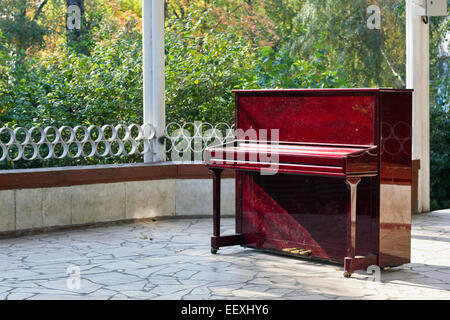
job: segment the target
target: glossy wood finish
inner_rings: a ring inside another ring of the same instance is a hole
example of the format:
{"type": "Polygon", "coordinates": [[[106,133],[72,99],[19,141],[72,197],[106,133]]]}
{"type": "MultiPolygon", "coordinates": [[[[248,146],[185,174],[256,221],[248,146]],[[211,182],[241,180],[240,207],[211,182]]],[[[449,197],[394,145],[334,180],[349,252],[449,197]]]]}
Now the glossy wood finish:
{"type": "Polygon", "coordinates": [[[221,188],[221,174],[223,170],[221,169],[211,169],[211,170],[213,177],[213,217],[214,223],[213,227],[214,231],[214,236],[219,237],[220,235],[220,210],[221,188]]]}
{"type": "Polygon", "coordinates": [[[268,130],[268,138],[256,137],[261,140],[272,140],[272,130],[279,130],[279,140],[285,142],[300,142],[338,144],[369,145],[374,145],[376,137],[375,116],[375,94],[356,96],[347,95],[327,96],[314,96],[293,92],[289,95],[268,95],[258,92],[253,95],[238,95],[238,102],[237,123],[236,127],[245,131],[251,128],[258,132],[262,129],[268,130]]]}
{"type": "MultiPolygon", "coordinates": [[[[312,257],[330,260],[342,263],[347,254],[347,187],[344,179],[336,179],[299,175],[289,175],[281,174],[273,176],[263,176],[256,172],[246,172],[239,175],[238,182],[243,186],[242,195],[242,233],[246,235],[249,246],[261,248],[273,251],[281,251],[286,248],[300,248],[312,250],[312,257]]],[[[358,218],[356,229],[356,240],[358,244],[355,251],[359,255],[365,255],[376,251],[377,235],[372,228],[372,224],[376,224],[377,216],[373,208],[366,205],[372,200],[367,196],[376,191],[376,178],[364,178],[358,186],[357,203],[358,218]]]]}
{"type": "Polygon", "coordinates": [[[213,178],[212,177],[213,185],[213,237],[211,240],[211,252],[216,253],[220,245],[217,240],[220,236],[220,213],[221,191],[221,174],[224,169],[211,169],[212,174],[213,178]]]}
{"type": "Polygon", "coordinates": [[[217,147],[206,150],[205,157],[205,161],[210,167],[231,168],[238,170],[252,170],[259,171],[263,168],[267,171],[273,170],[279,173],[311,174],[316,175],[343,177],[347,174],[370,173],[376,174],[378,167],[378,151],[376,147],[349,147],[332,145],[314,144],[298,144],[281,142],[275,145],[260,142],[236,141],[234,143],[223,147],[217,147]]]}
{"type": "Polygon", "coordinates": [[[249,131],[243,137],[222,147],[208,148],[205,154],[205,163],[212,169],[228,168],[236,170],[236,237],[223,239],[222,243],[230,245],[240,241],[241,245],[287,254],[308,252],[308,257],[344,263],[347,277],[355,270],[364,269],[373,264],[384,266],[398,265],[409,261],[408,245],[410,241],[410,206],[398,210],[408,198],[411,175],[410,139],[406,124],[410,124],[412,90],[364,89],[317,90],[264,90],[236,91],[236,128],[249,131]],[[396,138],[387,130],[387,136],[381,136],[382,129],[386,135],[386,126],[391,126],[396,138]],[[271,140],[278,135],[281,140],[274,144],[271,140]],[[264,175],[273,167],[272,175],[264,175]],[[390,192],[390,198],[380,202],[390,192]],[[260,133],[261,128],[267,131],[260,133]]]}
{"type": "Polygon", "coordinates": [[[347,257],[353,258],[355,257],[356,241],[356,215],[357,187],[362,178],[357,177],[355,178],[347,178],[346,182],[348,190],[347,199],[347,257]]]}
{"type": "Polygon", "coordinates": [[[383,267],[399,265],[410,262],[411,240],[411,198],[412,190],[411,186],[412,180],[412,120],[411,95],[405,91],[397,93],[386,93],[380,97],[380,146],[381,150],[380,161],[380,234],[379,265],[383,267]]]}
{"type": "Polygon", "coordinates": [[[352,260],[355,259],[356,247],[356,228],[357,216],[356,212],[357,198],[357,187],[361,180],[361,177],[350,177],[346,179],[346,183],[348,191],[346,199],[347,199],[347,256],[345,257],[344,264],[346,275],[350,276],[353,270],[352,260]]]}

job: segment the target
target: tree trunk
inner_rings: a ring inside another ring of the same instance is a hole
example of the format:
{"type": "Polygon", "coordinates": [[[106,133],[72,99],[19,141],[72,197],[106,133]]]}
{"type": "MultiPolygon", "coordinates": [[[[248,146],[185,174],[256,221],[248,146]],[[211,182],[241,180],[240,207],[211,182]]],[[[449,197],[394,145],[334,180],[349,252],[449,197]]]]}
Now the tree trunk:
{"type": "Polygon", "coordinates": [[[81,42],[83,41],[83,34],[86,34],[85,11],[84,0],[66,0],[66,24],[67,40],[67,44],[74,47],[78,52],[85,53],[86,49],[81,42]]]}

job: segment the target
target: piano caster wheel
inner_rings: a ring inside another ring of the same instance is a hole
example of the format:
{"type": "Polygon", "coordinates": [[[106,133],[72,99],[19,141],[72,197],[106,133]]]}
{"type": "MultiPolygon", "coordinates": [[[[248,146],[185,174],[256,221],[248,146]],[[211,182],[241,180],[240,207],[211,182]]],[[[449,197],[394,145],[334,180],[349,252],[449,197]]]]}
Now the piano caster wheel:
{"type": "Polygon", "coordinates": [[[350,278],[352,274],[351,272],[345,271],[343,275],[344,275],[345,278],[350,278]]]}
{"type": "Polygon", "coordinates": [[[217,254],[218,250],[218,248],[211,248],[211,253],[213,254],[217,254]]]}

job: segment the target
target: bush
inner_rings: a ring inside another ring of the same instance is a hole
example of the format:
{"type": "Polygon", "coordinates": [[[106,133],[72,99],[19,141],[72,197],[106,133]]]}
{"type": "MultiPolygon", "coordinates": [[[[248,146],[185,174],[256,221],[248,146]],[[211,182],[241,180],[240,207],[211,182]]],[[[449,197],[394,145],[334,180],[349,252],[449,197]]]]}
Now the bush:
{"type": "Polygon", "coordinates": [[[274,51],[271,47],[253,47],[247,39],[238,36],[230,28],[217,33],[214,29],[205,34],[201,32],[201,23],[196,24],[188,17],[184,23],[177,20],[169,21],[170,28],[166,32],[166,106],[167,122],[185,122],[202,121],[211,123],[224,122],[230,124],[234,123],[234,106],[233,89],[284,88],[300,88],[341,87],[345,85],[340,79],[339,73],[342,69],[331,70],[327,69],[326,51],[322,42],[319,38],[314,55],[305,59],[292,58],[287,50],[274,51]]]}
{"type": "Polygon", "coordinates": [[[430,122],[431,126],[430,135],[430,155],[431,185],[431,209],[434,210],[450,208],[450,132],[450,109],[448,105],[437,104],[431,107],[430,122]]]}
{"type": "Polygon", "coordinates": [[[197,34],[196,27],[191,28],[189,19],[186,23],[175,21],[168,22],[172,27],[166,32],[166,106],[167,122],[183,122],[202,121],[212,123],[221,122],[234,123],[234,107],[232,89],[238,89],[256,87],[256,79],[253,71],[255,67],[255,51],[246,40],[226,31],[221,33],[197,34]]]}

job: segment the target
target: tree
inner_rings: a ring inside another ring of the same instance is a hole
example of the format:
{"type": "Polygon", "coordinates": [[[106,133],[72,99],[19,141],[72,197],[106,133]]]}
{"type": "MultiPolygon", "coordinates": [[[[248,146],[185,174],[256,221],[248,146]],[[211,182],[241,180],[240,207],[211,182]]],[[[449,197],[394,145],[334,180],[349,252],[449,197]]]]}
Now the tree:
{"type": "Polygon", "coordinates": [[[89,27],[86,22],[85,7],[84,0],[66,0],[66,37],[67,45],[74,48],[78,52],[89,56],[89,47],[87,43],[88,33],[88,29],[89,27]]]}
{"type": "Polygon", "coordinates": [[[177,21],[184,23],[188,20],[200,26],[195,30],[201,34],[209,33],[213,30],[216,32],[223,32],[227,30],[245,38],[251,42],[254,46],[259,46],[272,45],[280,39],[276,32],[276,24],[267,14],[265,10],[266,1],[260,1],[242,0],[238,1],[220,0],[197,0],[195,1],[183,0],[177,1],[167,1],[167,21],[170,23],[177,21]]]}
{"type": "Polygon", "coordinates": [[[44,43],[44,38],[48,33],[48,28],[39,22],[43,15],[43,8],[47,5],[49,0],[44,0],[37,4],[36,1],[28,0],[2,0],[0,3],[0,29],[7,42],[14,48],[16,57],[16,63],[21,64],[25,58],[29,49],[41,49],[44,43]]]}
{"type": "Polygon", "coordinates": [[[328,47],[329,69],[337,65],[342,65],[346,73],[345,80],[349,85],[361,87],[366,86],[405,87],[405,12],[404,1],[390,0],[377,1],[359,0],[305,0],[305,4],[294,19],[294,29],[305,31],[296,33],[300,36],[294,38],[287,44],[292,55],[299,55],[308,56],[314,51],[317,35],[325,31],[326,35],[326,43],[328,47]],[[380,30],[367,28],[368,16],[367,9],[373,3],[380,7],[382,18],[380,30]]]}
{"type": "Polygon", "coordinates": [[[70,44],[79,43],[84,27],[85,11],[84,0],[66,0],[66,11],[67,9],[66,18],[67,42],[70,44]]]}

